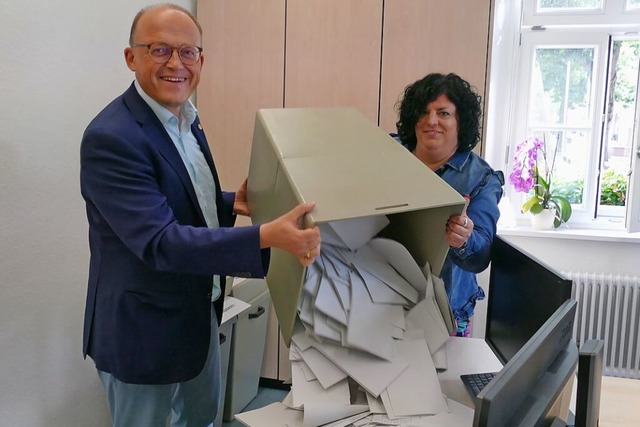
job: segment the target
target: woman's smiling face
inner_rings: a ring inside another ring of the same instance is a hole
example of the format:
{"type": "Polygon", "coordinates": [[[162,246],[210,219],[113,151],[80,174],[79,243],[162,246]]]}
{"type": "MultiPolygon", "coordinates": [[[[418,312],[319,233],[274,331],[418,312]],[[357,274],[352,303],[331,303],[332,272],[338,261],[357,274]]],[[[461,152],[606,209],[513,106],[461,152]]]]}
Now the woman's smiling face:
{"type": "Polygon", "coordinates": [[[429,156],[431,162],[445,161],[455,153],[458,147],[458,118],[455,104],[452,103],[447,96],[443,94],[427,105],[423,114],[417,122],[415,126],[415,131],[417,143],[416,149],[420,154],[429,156]]]}

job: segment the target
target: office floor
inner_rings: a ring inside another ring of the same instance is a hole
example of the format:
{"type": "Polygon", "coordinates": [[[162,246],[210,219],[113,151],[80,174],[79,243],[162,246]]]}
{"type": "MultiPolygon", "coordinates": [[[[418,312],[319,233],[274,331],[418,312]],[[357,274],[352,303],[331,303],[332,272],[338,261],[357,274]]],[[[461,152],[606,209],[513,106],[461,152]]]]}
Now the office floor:
{"type": "MultiPolygon", "coordinates": [[[[244,412],[254,409],[260,408],[272,403],[282,401],[288,393],[290,391],[283,389],[263,387],[261,386],[258,390],[256,397],[241,411],[244,412]]],[[[242,427],[245,425],[236,420],[228,422],[223,422],[221,427],[242,427]]]]}
{"type": "Polygon", "coordinates": [[[640,426],[640,414],[637,409],[640,405],[640,380],[636,379],[609,377],[606,376],[602,378],[600,410],[600,427],[617,427],[640,426]]]}

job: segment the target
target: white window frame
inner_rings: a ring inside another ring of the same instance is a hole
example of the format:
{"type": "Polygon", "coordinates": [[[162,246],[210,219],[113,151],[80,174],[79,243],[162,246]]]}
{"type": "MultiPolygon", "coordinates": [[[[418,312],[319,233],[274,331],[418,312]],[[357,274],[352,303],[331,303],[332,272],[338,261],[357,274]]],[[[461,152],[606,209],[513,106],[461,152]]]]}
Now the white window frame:
{"type": "Polygon", "coordinates": [[[561,10],[550,12],[536,12],[537,0],[523,0],[523,6],[522,21],[524,26],[569,26],[582,25],[605,26],[614,26],[623,27],[627,25],[633,26],[637,26],[640,21],[640,10],[625,10],[626,4],[626,0],[602,0],[602,9],[586,9],[582,11],[576,10],[561,10]]]}
{"type": "MultiPolygon", "coordinates": [[[[491,79],[494,83],[496,75],[501,83],[510,87],[490,87],[487,114],[487,147],[486,156],[490,163],[503,171],[508,178],[511,168],[512,154],[517,144],[525,138],[526,122],[526,108],[528,104],[532,46],[537,43],[559,44],[551,39],[559,39],[564,43],[576,45],[594,44],[598,45],[597,62],[594,78],[596,87],[593,91],[592,136],[599,139],[602,126],[602,111],[598,110],[604,104],[607,54],[610,33],[614,31],[640,31],[640,10],[629,13],[633,25],[623,22],[615,27],[602,25],[604,15],[608,20],[615,16],[623,17],[624,0],[605,0],[603,13],[590,12],[576,20],[568,20],[568,13],[535,14],[535,0],[524,0],[520,3],[496,0],[496,20],[493,27],[501,32],[494,35],[491,71],[491,79]],[[577,24],[589,24],[597,21],[598,25],[585,29],[578,28],[577,24]],[[506,123],[496,117],[507,117],[511,120],[506,123]],[[500,45],[496,47],[496,40],[500,40],[500,45]],[[496,145],[490,146],[496,140],[496,145]]],[[[626,230],[630,232],[640,231],[640,163],[637,154],[632,156],[632,173],[630,181],[624,223],[601,219],[593,220],[591,216],[595,209],[596,200],[594,184],[584,196],[585,209],[575,209],[567,226],[573,229],[626,230]]],[[[528,223],[527,218],[519,212],[520,193],[516,193],[507,178],[504,192],[519,225],[528,223]]],[[[640,154],[640,95],[636,104],[636,111],[634,151],[640,154]]],[[[598,167],[598,160],[594,153],[599,149],[594,142],[589,168],[594,171],[593,176],[584,177],[593,181],[598,167]]],[[[589,187],[585,180],[585,190],[589,187]]]]}
{"type": "MultiPolygon", "coordinates": [[[[555,126],[555,130],[565,131],[578,130],[588,130],[591,134],[589,162],[585,176],[583,203],[584,207],[574,205],[572,216],[570,220],[572,224],[579,223],[588,228],[607,228],[611,225],[603,220],[592,220],[591,215],[595,210],[597,188],[594,183],[598,166],[598,145],[602,129],[601,112],[597,107],[604,104],[604,88],[603,77],[606,72],[606,61],[608,45],[608,34],[604,32],[572,32],[551,33],[541,30],[525,30],[521,35],[520,58],[518,87],[521,88],[518,102],[514,106],[514,124],[512,136],[510,139],[508,171],[511,171],[515,145],[530,136],[527,129],[535,124],[528,123],[527,112],[530,106],[530,87],[534,66],[532,62],[534,54],[534,50],[538,47],[567,48],[594,48],[594,65],[590,104],[591,108],[587,121],[582,123],[561,125],[555,126]]],[[[516,210],[521,204],[521,195],[514,192],[509,183],[507,189],[516,210]]],[[[623,222],[619,222],[612,225],[620,227],[623,222]]]]}
{"type": "Polygon", "coordinates": [[[631,176],[629,182],[629,187],[627,203],[627,209],[625,217],[625,226],[629,232],[640,232],[640,144],[640,79],[639,77],[638,91],[636,96],[637,104],[635,122],[635,147],[632,157],[631,176]]]}

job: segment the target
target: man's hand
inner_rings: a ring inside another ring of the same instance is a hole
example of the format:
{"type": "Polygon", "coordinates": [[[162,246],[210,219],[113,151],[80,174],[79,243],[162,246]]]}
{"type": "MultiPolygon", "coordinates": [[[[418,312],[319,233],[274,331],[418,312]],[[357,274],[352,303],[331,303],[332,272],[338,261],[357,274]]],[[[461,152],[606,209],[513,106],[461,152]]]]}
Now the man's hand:
{"type": "Polygon", "coordinates": [[[233,208],[233,212],[238,215],[250,216],[249,208],[247,200],[247,178],[245,180],[238,190],[237,190],[235,194],[235,198],[233,208]]]}
{"type": "Polygon", "coordinates": [[[307,266],[313,263],[316,257],[320,254],[321,240],[320,231],[316,226],[306,229],[300,229],[299,226],[302,217],[313,210],[315,203],[305,203],[297,206],[287,213],[272,221],[261,225],[260,230],[260,239],[262,248],[273,247],[287,251],[297,257],[302,265],[307,266]]]}

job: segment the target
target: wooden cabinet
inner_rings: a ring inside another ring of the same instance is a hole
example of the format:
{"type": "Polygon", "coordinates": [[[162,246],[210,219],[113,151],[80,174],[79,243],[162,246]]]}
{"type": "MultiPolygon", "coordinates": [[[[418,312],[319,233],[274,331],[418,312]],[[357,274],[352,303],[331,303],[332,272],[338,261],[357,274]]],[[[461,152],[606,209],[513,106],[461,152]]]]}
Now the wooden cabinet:
{"type": "Polygon", "coordinates": [[[378,109],[381,51],[382,23],[382,2],[374,0],[288,0],[287,5],[285,87],[284,98],[284,107],[301,107],[352,106],[358,109],[371,120],[377,123],[378,109]]]}
{"type": "Polygon", "coordinates": [[[222,186],[225,190],[235,190],[241,185],[248,172],[252,136],[256,110],[260,108],[283,107],[285,36],[285,0],[199,0],[198,5],[198,18],[203,28],[203,54],[205,59],[197,95],[197,105],[200,117],[215,159],[222,186]]]}
{"type": "Polygon", "coordinates": [[[445,2],[429,0],[198,0],[197,12],[204,34],[203,42],[205,62],[197,97],[197,106],[218,166],[222,184],[225,189],[236,189],[247,175],[255,111],[259,108],[321,106],[354,106],[388,132],[395,131],[396,112],[394,107],[405,86],[430,72],[455,72],[470,81],[486,99],[487,59],[489,53],[491,0],[449,0],[445,2]]]}
{"type": "MultiPolygon", "coordinates": [[[[258,108],[341,106],[353,106],[390,133],[395,131],[396,112],[394,107],[405,86],[430,72],[456,72],[475,86],[486,100],[487,58],[489,53],[491,0],[332,0],[197,0],[197,16],[203,28],[204,66],[197,95],[197,106],[217,165],[223,189],[235,190],[247,176],[255,114],[258,108]]],[[[279,351],[279,358],[286,357],[286,351],[279,351]]]]}
{"type": "Polygon", "coordinates": [[[491,0],[394,0],[385,2],[382,47],[380,102],[380,120],[378,124],[387,131],[395,131],[397,116],[394,106],[407,84],[411,83],[432,72],[456,73],[476,87],[479,94],[486,100],[486,86],[488,82],[487,64],[490,42],[490,18],[491,0]]]}

